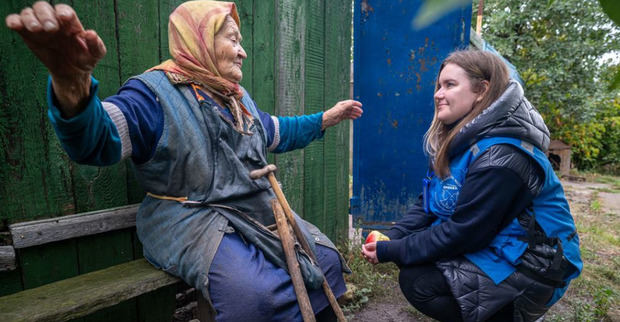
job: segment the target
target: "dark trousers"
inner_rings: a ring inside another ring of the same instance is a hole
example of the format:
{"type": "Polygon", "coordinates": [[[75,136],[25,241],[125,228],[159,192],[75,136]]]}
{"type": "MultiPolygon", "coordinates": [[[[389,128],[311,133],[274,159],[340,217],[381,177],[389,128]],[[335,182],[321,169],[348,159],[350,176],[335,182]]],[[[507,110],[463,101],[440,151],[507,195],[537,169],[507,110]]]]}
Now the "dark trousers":
{"type": "MultiPolygon", "coordinates": [[[[460,309],[441,271],[433,264],[405,267],[401,267],[399,278],[400,287],[407,300],[419,311],[439,321],[462,321],[460,309]]],[[[503,308],[487,321],[513,321],[513,312],[512,303],[503,308]]]]}

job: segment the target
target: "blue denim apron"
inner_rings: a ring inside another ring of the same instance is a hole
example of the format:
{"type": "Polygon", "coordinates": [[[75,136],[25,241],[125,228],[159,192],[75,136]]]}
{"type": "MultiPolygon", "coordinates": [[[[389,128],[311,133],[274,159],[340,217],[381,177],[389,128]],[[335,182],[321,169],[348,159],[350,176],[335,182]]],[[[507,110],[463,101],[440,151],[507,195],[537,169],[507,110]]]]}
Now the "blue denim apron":
{"type": "MultiPolygon", "coordinates": [[[[266,166],[266,140],[262,125],[257,121],[248,128],[254,135],[243,135],[234,130],[215,105],[206,100],[199,103],[193,96],[188,86],[171,84],[164,73],[156,71],[136,76],[156,94],[164,113],[163,131],[152,160],[134,167],[138,181],[146,191],[154,195],[174,197],[186,197],[193,206],[188,207],[180,202],[147,196],[143,201],[136,219],[137,233],[143,245],[144,255],[153,265],[181,278],[201,291],[204,297],[210,302],[210,278],[217,278],[217,300],[212,303],[218,312],[218,320],[233,320],[240,317],[221,312],[232,308],[251,315],[254,308],[248,304],[257,301],[240,301],[236,294],[258,289],[264,292],[261,297],[274,299],[264,308],[270,310],[270,314],[258,316],[253,314],[253,320],[273,320],[280,316],[293,317],[299,315],[294,294],[286,295],[292,288],[278,236],[264,227],[275,223],[270,203],[275,196],[266,178],[251,180],[249,172],[266,166]],[[253,278],[255,283],[248,285],[243,282],[253,278]],[[243,262],[250,255],[251,260],[243,262]]],[[[318,257],[326,257],[325,252],[336,252],[332,242],[315,227],[297,216],[297,220],[318,257]]],[[[322,279],[319,267],[311,262],[307,255],[300,250],[297,254],[308,289],[320,289],[322,279]]],[[[337,255],[325,266],[337,271],[339,277],[329,278],[334,273],[324,272],[330,281],[336,284],[335,296],[344,292],[341,270],[346,269],[341,256],[337,255]],[[333,263],[334,258],[340,259],[333,263]]],[[[248,98],[243,101],[246,106],[253,101],[248,98]]]]}

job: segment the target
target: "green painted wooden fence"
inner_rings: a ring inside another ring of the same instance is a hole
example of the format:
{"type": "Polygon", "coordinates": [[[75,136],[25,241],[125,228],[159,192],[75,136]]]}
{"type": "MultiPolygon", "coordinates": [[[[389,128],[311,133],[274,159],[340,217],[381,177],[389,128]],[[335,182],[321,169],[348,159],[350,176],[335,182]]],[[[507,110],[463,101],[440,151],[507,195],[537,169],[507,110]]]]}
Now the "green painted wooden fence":
{"type": "MultiPolygon", "coordinates": [[[[129,163],[102,168],[79,165],[69,160],[62,150],[47,119],[45,95],[47,79],[46,70],[29,51],[16,33],[12,32],[2,24],[0,33],[0,245],[10,243],[6,233],[8,224],[119,206],[139,202],[144,194],[136,184],[129,163]]],[[[351,29],[351,0],[238,0],[237,4],[242,24],[243,45],[249,55],[243,66],[244,78],[242,84],[251,94],[261,109],[272,114],[293,115],[320,111],[349,96],[351,29]]],[[[50,2],[72,4],[86,29],[95,29],[105,42],[108,52],[93,73],[100,82],[100,98],[113,94],[124,81],[169,57],[167,42],[167,20],[169,14],[182,0],[67,0],[50,2]]],[[[328,130],[324,138],[301,150],[269,157],[280,169],[277,175],[293,208],[306,219],[314,223],[335,240],[345,237],[348,210],[349,124],[345,122],[328,130]]],[[[0,296],[141,257],[141,248],[132,229],[55,243],[45,246],[28,248],[18,252],[18,270],[0,273],[0,296]]],[[[1,0],[0,17],[17,12],[34,2],[22,0],[1,0]]],[[[117,310],[121,317],[140,309],[131,303],[117,310]]]]}

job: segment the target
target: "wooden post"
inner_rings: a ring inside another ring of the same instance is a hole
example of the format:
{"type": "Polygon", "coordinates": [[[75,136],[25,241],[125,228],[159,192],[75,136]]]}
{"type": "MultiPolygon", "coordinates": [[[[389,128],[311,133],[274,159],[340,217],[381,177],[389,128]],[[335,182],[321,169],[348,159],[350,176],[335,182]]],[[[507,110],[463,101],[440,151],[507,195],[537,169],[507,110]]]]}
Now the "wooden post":
{"type": "Polygon", "coordinates": [[[481,30],[482,18],[483,12],[484,0],[479,0],[477,16],[476,30],[476,34],[481,35],[481,30]]]}

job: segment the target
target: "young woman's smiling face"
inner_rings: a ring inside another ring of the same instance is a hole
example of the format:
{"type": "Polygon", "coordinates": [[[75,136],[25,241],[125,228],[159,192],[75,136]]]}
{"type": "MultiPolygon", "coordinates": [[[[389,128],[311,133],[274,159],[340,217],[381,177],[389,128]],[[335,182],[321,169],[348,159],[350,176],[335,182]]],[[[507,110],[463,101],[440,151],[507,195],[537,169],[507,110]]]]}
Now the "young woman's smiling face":
{"type": "Polygon", "coordinates": [[[464,69],[455,64],[448,63],[442,70],[439,76],[438,86],[434,95],[435,104],[437,111],[437,118],[444,124],[449,125],[461,119],[472,110],[474,103],[478,101],[481,96],[473,91],[471,83],[464,69]]]}
{"type": "Polygon", "coordinates": [[[216,64],[216,66],[222,77],[232,82],[239,83],[242,78],[242,61],[248,56],[241,45],[242,38],[238,27],[232,18],[228,16],[224,24],[215,36],[214,41],[216,64]]]}

